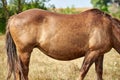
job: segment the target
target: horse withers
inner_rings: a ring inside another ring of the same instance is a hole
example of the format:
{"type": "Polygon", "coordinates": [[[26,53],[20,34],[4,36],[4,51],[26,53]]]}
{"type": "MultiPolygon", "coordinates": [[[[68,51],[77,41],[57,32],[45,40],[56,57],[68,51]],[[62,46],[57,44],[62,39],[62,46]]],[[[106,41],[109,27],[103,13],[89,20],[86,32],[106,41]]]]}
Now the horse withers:
{"type": "Polygon", "coordinates": [[[120,21],[101,11],[97,9],[91,9],[83,12],[79,14],[74,14],[68,15],[55,13],[42,10],[38,9],[32,9],[25,11],[11,17],[8,22],[6,30],[6,47],[8,59],[9,69],[7,80],[8,79],[10,78],[12,73],[14,74],[14,79],[17,80],[28,80],[29,65],[31,53],[34,47],[35,48],[39,48],[42,52],[51,57],[55,59],[62,60],[71,60],[85,56],[82,66],[80,70],[80,76],[79,80],[83,80],[90,67],[94,62],[95,64],[95,68],[97,76],[97,80],[102,80],[103,66],[103,58],[105,53],[109,51],[113,48],[119,53],[120,53],[120,21]]]}

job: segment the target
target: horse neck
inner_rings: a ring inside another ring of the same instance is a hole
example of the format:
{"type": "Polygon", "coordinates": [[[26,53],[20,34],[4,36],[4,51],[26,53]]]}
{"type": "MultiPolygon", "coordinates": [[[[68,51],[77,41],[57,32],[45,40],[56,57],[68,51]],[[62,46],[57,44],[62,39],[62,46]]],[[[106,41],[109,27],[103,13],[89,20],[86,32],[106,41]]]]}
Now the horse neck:
{"type": "Polygon", "coordinates": [[[114,20],[112,28],[112,30],[113,36],[112,34],[113,43],[113,47],[120,55],[120,21],[119,21],[115,19],[114,20]]]}

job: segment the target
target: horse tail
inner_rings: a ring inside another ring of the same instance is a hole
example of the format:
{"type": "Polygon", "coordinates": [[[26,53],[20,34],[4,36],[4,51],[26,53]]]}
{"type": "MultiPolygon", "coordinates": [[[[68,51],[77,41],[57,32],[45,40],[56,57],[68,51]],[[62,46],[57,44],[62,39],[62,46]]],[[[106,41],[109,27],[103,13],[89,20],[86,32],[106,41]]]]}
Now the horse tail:
{"type": "MultiPolygon", "coordinates": [[[[16,46],[10,32],[9,26],[10,28],[10,22],[14,16],[13,17],[9,19],[6,27],[6,47],[7,57],[8,67],[8,71],[7,80],[9,80],[13,72],[14,78],[14,80],[16,80],[15,72],[16,68],[18,69],[23,76],[22,72],[22,68],[18,57],[17,54],[16,46]],[[18,67],[16,67],[16,66],[17,66],[18,67]]],[[[23,80],[24,80],[24,79],[23,78],[23,80]]]]}

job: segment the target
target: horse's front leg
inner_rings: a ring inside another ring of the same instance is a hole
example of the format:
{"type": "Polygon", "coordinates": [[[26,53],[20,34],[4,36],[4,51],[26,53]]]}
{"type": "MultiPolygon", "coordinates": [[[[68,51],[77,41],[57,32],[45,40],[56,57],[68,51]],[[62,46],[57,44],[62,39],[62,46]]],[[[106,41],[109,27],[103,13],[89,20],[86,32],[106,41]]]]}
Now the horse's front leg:
{"type": "Polygon", "coordinates": [[[83,80],[87,73],[90,67],[93,63],[94,61],[95,63],[95,61],[99,56],[99,51],[89,51],[91,52],[87,53],[83,62],[83,64],[80,71],[80,79],[78,80],[83,80]]]}
{"type": "Polygon", "coordinates": [[[97,80],[104,80],[102,79],[103,69],[103,61],[104,55],[102,55],[99,57],[98,58],[95,62],[95,68],[97,75],[97,80]]]}
{"type": "Polygon", "coordinates": [[[28,80],[28,79],[29,65],[31,53],[31,51],[20,51],[19,49],[18,53],[19,57],[19,61],[20,65],[18,65],[19,70],[16,70],[16,80],[28,80]]]}

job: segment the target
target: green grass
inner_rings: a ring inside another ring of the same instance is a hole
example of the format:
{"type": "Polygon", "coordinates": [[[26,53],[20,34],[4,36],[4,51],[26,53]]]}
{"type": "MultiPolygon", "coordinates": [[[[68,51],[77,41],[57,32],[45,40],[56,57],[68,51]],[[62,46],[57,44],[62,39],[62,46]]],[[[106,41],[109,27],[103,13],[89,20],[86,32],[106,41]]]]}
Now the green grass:
{"type": "MultiPolygon", "coordinates": [[[[30,67],[29,76],[29,80],[75,80],[77,79],[79,75],[79,71],[83,60],[83,58],[75,59],[77,60],[67,61],[59,61],[51,58],[47,56],[42,53],[37,49],[34,49],[31,56],[30,67]]],[[[109,53],[105,54],[104,61],[104,72],[103,76],[104,80],[120,80],[120,56],[115,50],[111,50],[109,53]]],[[[7,75],[7,61],[6,57],[7,57],[5,53],[5,43],[4,36],[0,36],[0,80],[5,80],[7,75]]],[[[86,80],[95,80],[95,75],[94,64],[93,64],[88,73],[85,79],[86,80]]]]}

